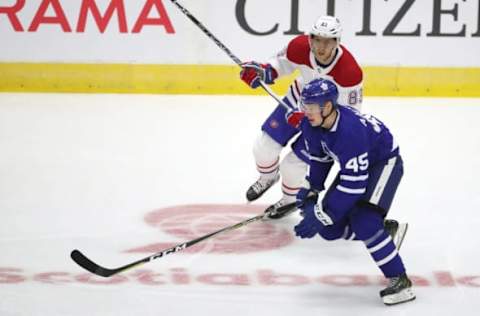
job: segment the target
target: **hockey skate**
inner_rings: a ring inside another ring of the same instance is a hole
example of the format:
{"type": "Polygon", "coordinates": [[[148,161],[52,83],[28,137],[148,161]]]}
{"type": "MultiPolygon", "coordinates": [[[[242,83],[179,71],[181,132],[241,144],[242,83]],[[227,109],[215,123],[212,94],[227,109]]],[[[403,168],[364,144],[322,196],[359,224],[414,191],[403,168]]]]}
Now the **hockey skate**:
{"type": "Polygon", "coordinates": [[[280,174],[278,170],[277,170],[273,176],[271,175],[267,176],[261,175],[257,181],[252,185],[251,185],[247,191],[246,195],[247,201],[251,202],[259,198],[272,186],[279,180],[280,176],[280,174]]]}
{"type": "Polygon", "coordinates": [[[284,197],[274,204],[269,206],[264,212],[265,213],[264,218],[265,219],[279,219],[284,217],[288,215],[297,209],[295,199],[288,199],[288,200],[284,197]]]}
{"type": "MultiPolygon", "coordinates": [[[[279,201],[274,204],[270,206],[264,211],[265,215],[264,214],[264,219],[279,219],[284,217],[290,214],[298,209],[297,202],[295,198],[284,195],[279,201]]],[[[318,193],[313,192],[307,197],[306,201],[311,201],[316,202],[318,198],[318,193]]]]}
{"type": "Polygon", "coordinates": [[[389,278],[389,283],[388,287],[381,291],[380,290],[380,295],[385,305],[393,305],[410,301],[414,300],[416,297],[412,289],[412,283],[405,273],[397,277],[389,278]]]}
{"type": "Polygon", "coordinates": [[[398,251],[400,248],[402,244],[406,234],[408,227],[408,223],[401,223],[397,222],[399,221],[386,219],[384,223],[385,230],[389,233],[398,251]]]}

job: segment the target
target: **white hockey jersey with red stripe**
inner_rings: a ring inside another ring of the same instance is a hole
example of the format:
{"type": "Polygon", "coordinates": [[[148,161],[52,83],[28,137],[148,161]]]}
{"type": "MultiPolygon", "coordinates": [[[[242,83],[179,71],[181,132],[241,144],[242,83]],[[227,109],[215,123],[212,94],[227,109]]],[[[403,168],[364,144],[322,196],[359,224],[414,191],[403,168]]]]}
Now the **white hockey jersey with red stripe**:
{"type": "Polygon", "coordinates": [[[352,55],[343,45],[339,45],[335,57],[331,63],[325,67],[319,65],[310,49],[308,35],[300,35],[289,42],[288,46],[268,61],[277,72],[279,77],[290,74],[298,69],[301,75],[292,83],[286,96],[292,105],[297,103],[303,86],[312,80],[318,78],[323,78],[331,80],[336,83],[339,91],[338,104],[353,106],[360,110],[362,99],[362,86],[363,74],[361,69],[352,55]]]}

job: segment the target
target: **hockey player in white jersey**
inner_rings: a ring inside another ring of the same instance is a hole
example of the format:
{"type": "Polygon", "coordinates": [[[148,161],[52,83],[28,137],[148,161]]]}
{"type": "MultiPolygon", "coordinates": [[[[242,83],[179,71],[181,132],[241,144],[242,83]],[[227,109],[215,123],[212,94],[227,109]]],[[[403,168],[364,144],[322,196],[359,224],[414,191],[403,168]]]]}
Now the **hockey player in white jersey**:
{"type": "Polygon", "coordinates": [[[300,75],[290,86],[288,92],[282,101],[292,108],[292,113],[286,118],[287,110],[279,105],[271,114],[264,123],[254,145],[253,151],[257,169],[260,174],[259,178],[247,191],[246,197],[248,201],[256,200],[267,190],[280,179],[281,174],[283,197],[276,203],[268,208],[265,212],[272,218],[276,218],[275,211],[278,207],[294,203],[296,194],[300,188],[307,170],[308,158],[305,154],[303,137],[299,133],[298,124],[303,114],[298,109],[298,102],[303,85],[316,78],[328,78],[336,84],[339,91],[339,103],[352,106],[360,110],[362,99],[362,70],[350,52],[340,42],[342,28],[339,20],[331,16],[323,16],[317,19],[307,35],[301,35],[296,37],[288,43],[287,47],[266,63],[249,62],[242,64],[241,79],[253,88],[258,88],[260,80],[268,84],[273,84],[278,77],[288,75],[299,69],[300,75]],[[282,150],[297,134],[297,139],[293,142],[291,150],[281,162],[279,158],[282,150]]]}

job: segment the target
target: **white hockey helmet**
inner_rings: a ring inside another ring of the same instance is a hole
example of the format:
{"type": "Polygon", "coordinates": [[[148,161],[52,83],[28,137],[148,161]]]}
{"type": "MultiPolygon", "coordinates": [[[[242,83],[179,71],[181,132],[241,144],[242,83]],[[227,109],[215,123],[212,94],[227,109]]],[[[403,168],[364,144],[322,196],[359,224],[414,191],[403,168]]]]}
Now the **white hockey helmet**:
{"type": "Polygon", "coordinates": [[[314,36],[320,36],[326,38],[336,38],[339,43],[342,31],[342,27],[340,22],[338,18],[331,16],[320,16],[315,22],[309,32],[309,35],[314,36]]]}

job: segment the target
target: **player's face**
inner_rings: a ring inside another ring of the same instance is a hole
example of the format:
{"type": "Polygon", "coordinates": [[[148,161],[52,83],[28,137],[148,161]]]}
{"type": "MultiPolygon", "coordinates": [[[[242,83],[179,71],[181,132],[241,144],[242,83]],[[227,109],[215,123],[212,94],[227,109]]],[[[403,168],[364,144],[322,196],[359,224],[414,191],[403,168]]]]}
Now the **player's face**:
{"type": "Polygon", "coordinates": [[[337,46],[337,40],[334,38],[326,38],[318,36],[310,36],[311,49],[318,61],[324,64],[326,64],[330,62],[334,55],[334,51],[337,46]]]}
{"type": "Polygon", "coordinates": [[[322,109],[319,104],[303,104],[302,106],[302,110],[303,110],[311,126],[315,127],[319,126],[323,123],[322,110],[322,109]]]}

